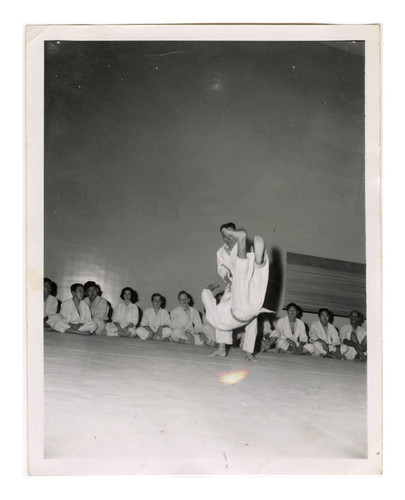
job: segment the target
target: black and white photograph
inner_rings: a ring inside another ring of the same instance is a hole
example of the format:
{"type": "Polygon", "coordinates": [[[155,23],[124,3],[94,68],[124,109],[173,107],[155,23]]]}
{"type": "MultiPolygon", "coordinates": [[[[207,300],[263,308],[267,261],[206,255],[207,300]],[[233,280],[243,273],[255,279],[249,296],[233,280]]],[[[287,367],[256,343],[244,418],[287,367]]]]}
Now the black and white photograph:
{"type": "Polygon", "coordinates": [[[189,475],[380,474],[382,465],[380,149],[379,80],[379,26],[324,25],[50,26],[26,26],[27,72],[27,227],[28,465],[30,475],[189,475]]]}

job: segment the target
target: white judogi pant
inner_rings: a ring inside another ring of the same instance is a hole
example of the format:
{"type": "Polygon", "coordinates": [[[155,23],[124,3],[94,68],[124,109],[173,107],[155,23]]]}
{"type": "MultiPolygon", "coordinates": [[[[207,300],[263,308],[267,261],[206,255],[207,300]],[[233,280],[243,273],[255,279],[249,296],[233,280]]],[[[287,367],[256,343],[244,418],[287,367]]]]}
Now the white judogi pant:
{"type": "Polygon", "coordinates": [[[70,327],[69,323],[77,324],[79,323],[83,323],[79,330],[80,331],[89,331],[93,333],[97,328],[97,324],[91,320],[91,315],[90,310],[86,303],[82,300],[79,304],[79,313],[77,310],[72,298],[62,302],[61,311],[58,319],[53,327],[56,330],[62,333],[69,329],[70,327]]]}
{"type": "Polygon", "coordinates": [[[257,316],[262,312],[273,312],[262,308],[266,292],[268,280],[268,258],[265,254],[263,265],[257,265],[254,260],[254,253],[247,253],[247,259],[235,258],[232,287],[226,289],[220,303],[217,305],[211,290],[204,289],[202,293],[202,299],[205,306],[207,319],[216,329],[217,342],[232,344],[232,330],[245,326],[245,335],[242,348],[248,352],[253,352],[257,333],[257,316]]]}

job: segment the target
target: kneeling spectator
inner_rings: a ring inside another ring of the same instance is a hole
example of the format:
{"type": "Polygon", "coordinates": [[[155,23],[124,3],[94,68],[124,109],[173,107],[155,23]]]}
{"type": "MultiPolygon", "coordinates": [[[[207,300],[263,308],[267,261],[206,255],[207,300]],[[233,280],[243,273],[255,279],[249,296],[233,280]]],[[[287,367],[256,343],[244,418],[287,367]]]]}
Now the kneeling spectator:
{"type": "Polygon", "coordinates": [[[136,329],[139,318],[139,310],[136,304],[138,297],[136,291],[129,287],[125,287],[121,292],[120,296],[121,300],[119,304],[114,309],[112,320],[112,322],[106,324],[106,328],[107,336],[134,337],[136,336],[136,329]]]}
{"type": "MultiPolygon", "coordinates": [[[[212,346],[216,345],[216,330],[208,321],[206,315],[206,311],[204,308],[204,312],[202,324],[202,332],[205,336],[207,340],[207,345],[212,346]]],[[[215,299],[217,304],[219,303],[223,295],[223,292],[220,292],[215,295],[215,299]]]]}
{"type": "Polygon", "coordinates": [[[158,293],[154,293],[151,298],[152,304],[153,307],[145,310],[142,318],[141,325],[136,330],[137,335],[143,340],[169,340],[172,331],[169,313],[162,307],[163,299],[162,295],[158,293]]]}
{"type": "Polygon", "coordinates": [[[275,347],[277,342],[279,338],[279,334],[276,330],[272,330],[272,325],[270,319],[264,314],[259,315],[259,324],[261,328],[262,336],[260,351],[263,352],[268,352],[271,348],[275,347]]]}

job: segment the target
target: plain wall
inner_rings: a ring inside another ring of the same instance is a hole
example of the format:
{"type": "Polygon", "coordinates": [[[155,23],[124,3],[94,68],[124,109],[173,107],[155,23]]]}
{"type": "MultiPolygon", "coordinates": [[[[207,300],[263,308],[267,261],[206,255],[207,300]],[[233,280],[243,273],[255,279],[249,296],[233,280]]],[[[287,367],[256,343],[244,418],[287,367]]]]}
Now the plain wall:
{"type": "Polygon", "coordinates": [[[216,271],[216,251],[221,245],[220,224],[230,221],[265,239],[273,263],[274,294],[271,301],[279,310],[283,305],[286,251],[330,258],[365,263],[364,131],[364,44],[357,42],[119,42],[54,42],[47,42],[45,53],[45,275],[57,283],[59,300],[69,299],[71,283],[93,280],[100,284],[105,298],[115,305],[124,285],[137,289],[142,310],[150,306],[150,295],[157,291],[167,297],[167,310],[177,306],[177,293],[184,288],[194,297],[196,307],[202,312],[201,289],[209,283],[221,283],[216,271]]]}

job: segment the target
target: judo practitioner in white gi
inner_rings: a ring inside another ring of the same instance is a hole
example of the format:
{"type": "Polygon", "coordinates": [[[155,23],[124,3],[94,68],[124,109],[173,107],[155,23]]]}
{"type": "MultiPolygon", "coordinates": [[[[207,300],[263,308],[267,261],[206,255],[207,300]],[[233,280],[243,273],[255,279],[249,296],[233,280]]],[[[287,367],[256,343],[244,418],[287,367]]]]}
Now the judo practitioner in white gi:
{"type": "Polygon", "coordinates": [[[274,329],[273,331],[270,319],[263,314],[258,317],[258,324],[261,325],[262,336],[260,352],[265,352],[269,351],[271,347],[275,346],[278,339],[278,335],[274,329]]]}
{"type": "Polygon", "coordinates": [[[166,310],[162,308],[163,299],[162,295],[158,293],[154,293],[151,298],[152,304],[153,307],[145,310],[142,318],[141,325],[136,330],[137,335],[143,340],[169,340],[172,332],[170,316],[166,310]]]}
{"type": "MultiPolygon", "coordinates": [[[[234,223],[230,222],[222,225],[220,229],[221,234],[225,244],[217,251],[217,267],[219,275],[222,277],[226,284],[226,290],[232,286],[235,265],[238,249],[235,238],[233,235],[236,227],[234,223]]],[[[246,353],[247,358],[252,361],[256,360],[253,354],[255,346],[257,333],[257,319],[255,316],[249,323],[245,324],[244,331],[241,342],[241,347],[246,353]]],[[[219,329],[216,330],[216,339],[219,344],[232,344],[232,337],[229,336],[229,332],[223,332],[219,329]]],[[[222,355],[222,350],[220,354],[216,354],[217,350],[211,355],[222,355]]],[[[248,242],[243,243],[247,249],[248,242]]]]}
{"type": "Polygon", "coordinates": [[[87,296],[84,298],[84,302],[89,306],[92,318],[93,321],[97,324],[97,328],[95,332],[96,335],[106,335],[105,327],[105,323],[108,318],[109,310],[109,305],[106,299],[105,299],[99,295],[100,287],[93,281],[89,281],[84,284],[84,291],[87,296]]]}
{"type": "Polygon", "coordinates": [[[214,346],[216,343],[216,331],[214,327],[209,323],[206,317],[206,314],[203,315],[202,328],[202,332],[207,340],[207,342],[206,342],[208,346],[214,346]]]}
{"type": "Polygon", "coordinates": [[[220,232],[224,242],[224,245],[219,248],[217,252],[217,269],[218,273],[225,282],[227,286],[231,286],[232,282],[232,278],[235,259],[237,254],[237,246],[235,245],[236,241],[233,237],[228,234],[226,230],[228,229],[236,232],[236,227],[234,223],[230,222],[223,224],[220,228],[220,232]]]}
{"type": "Polygon", "coordinates": [[[313,355],[341,359],[349,349],[346,345],[341,345],[341,343],[338,332],[335,327],[331,324],[329,322],[331,315],[330,311],[326,308],[321,308],[318,313],[319,321],[312,323],[309,333],[310,341],[313,345],[314,349],[313,355]]]}
{"type": "Polygon", "coordinates": [[[54,329],[62,333],[71,333],[83,335],[92,335],[97,328],[97,324],[92,320],[90,310],[87,304],[83,301],[84,295],[84,288],[82,284],[76,283],[71,286],[72,298],[69,299],[63,302],[61,307],[60,318],[55,324],[54,329]]]}
{"type": "Polygon", "coordinates": [[[227,286],[221,300],[217,306],[212,291],[219,285],[209,285],[202,291],[202,299],[205,306],[207,319],[217,330],[217,341],[219,345],[218,349],[211,354],[211,356],[226,356],[226,344],[232,344],[232,330],[255,322],[255,334],[249,336],[246,329],[244,347],[248,360],[257,361],[253,355],[256,333],[257,316],[262,312],[273,312],[262,308],[266,292],[268,280],[268,257],[265,251],[264,241],[259,235],[254,238],[253,252],[247,252],[247,236],[244,230],[235,231],[229,228],[223,228],[222,231],[225,238],[231,238],[235,239],[236,253],[233,265],[231,280],[231,286],[227,286]],[[247,336],[249,341],[245,342],[247,336]]]}
{"type": "Polygon", "coordinates": [[[312,354],[315,350],[313,345],[309,343],[304,322],[300,320],[297,316],[300,310],[296,304],[291,303],[286,306],[287,316],[280,318],[277,322],[275,330],[273,334],[278,337],[276,348],[281,352],[286,352],[297,355],[300,354],[312,354]]]}
{"type": "Polygon", "coordinates": [[[345,355],[346,359],[353,360],[357,357],[361,361],[367,361],[367,330],[360,325],[361,314],[358,311],[354,310],[350,314],[350,323],[341,327],[339,331],[341,342],[349,348],[345,355]]]}
{"type": "Polygon", "coordinates": [[[200,345],[206,345],[208,342],[207,336],[203,333],[203,327],[199,313],[196,309],[190,306],[191,298],[187,292],[183,290],[178,295],[179,306],[171,311],[170,315],[172,328],[171,339],[172,341],[180,343],[200,345]]]}
{"type": "MultiPolygon", "coordinates": [[[[206,316],[206,312],[204,308],[204,312],[202,324],[202,331],[205,335],[207,339],[207,345],[210,346],[214,346],[216,343],[216,330],[209,322],[206,316]]],[[[223,292],[220,292],[215,295],[215,299],[217,304],[219,303],[223,295],[223,292]]]]}
{"type": "Polygon", "coordinates": [[[120,298],[121,300],[114,309],[112,320],[112,322],[106,324],[106,330],[107,336],[134,337],[136,336],[136,329],[139,319],[139,310],[135,302],[136,302],[138,297],[137,292],[130,287],[126,287],[121,291],[120,298]]]}
{"type": "Polygon", "coordinates": [[[52,290],[52,283],[50,279],[44,277],[44,328],[48,330],[53,330],[53,327],[60,318],[60,315],[57,314],[58,304],[58,300],[51,294],[52,290]]]}

